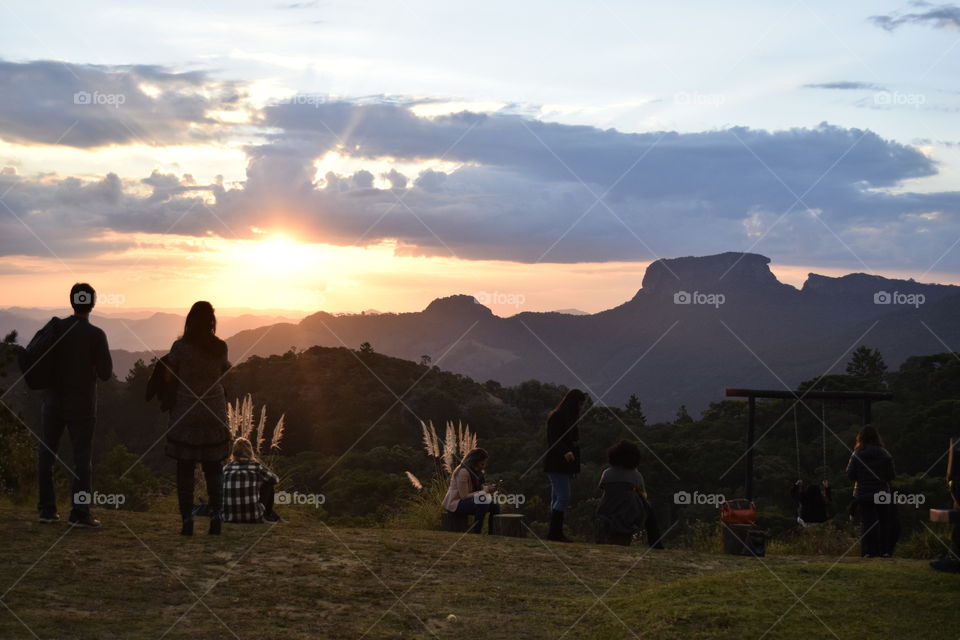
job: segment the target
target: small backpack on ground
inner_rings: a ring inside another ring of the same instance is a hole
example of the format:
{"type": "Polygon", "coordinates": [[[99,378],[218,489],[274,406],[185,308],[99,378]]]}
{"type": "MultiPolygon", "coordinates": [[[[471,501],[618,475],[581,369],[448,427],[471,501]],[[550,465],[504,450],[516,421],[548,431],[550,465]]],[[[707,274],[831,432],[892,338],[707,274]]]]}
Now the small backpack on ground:
{"type": "Polygon", "coordinates": [[[59,318],[53,317],[37,332],[24,349],[20,350],[17,356],[18,365],[29,388],[34,390],[49,389],[55,384],[55,360],[53,356],[53,349],[62,336],[59,318]]]}
{"type": "Polygon", "coordinates": [[[171,410],[175,402],[179,382],[176,378],[176,372],[170,367],[169,360],[169,353],[158,359],[155,363],[145,391],[145,401],[150,402],[154,396],[160,400],[160,409],[165,412],[171,410]],[[168,382],[165,378],[165,373],[169,369],[174,375],[174,379],[168,382]]]}
{"type": "Polygon", "coordinates": [[[720,512],[721,521],[726,524],[747,524],[752,525],[756,523],[758,515],[757,508],[753,502],[745,499],[732,499],[721,503],[720,512]]]}

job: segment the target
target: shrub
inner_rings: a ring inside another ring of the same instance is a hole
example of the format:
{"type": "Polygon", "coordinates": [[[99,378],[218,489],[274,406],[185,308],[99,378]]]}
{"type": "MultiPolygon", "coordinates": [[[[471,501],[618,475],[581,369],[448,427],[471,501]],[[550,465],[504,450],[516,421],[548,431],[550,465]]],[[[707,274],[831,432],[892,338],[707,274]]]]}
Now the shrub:
{"type": "Polygon", "coordinates": [[[118,504],[117,508],[134,511],[147,511],[152,500],[160,494],[160,481],[147,466],[139,463],[139,457],[128,451],[124,445],[118,444],[108,452],[98,466],[94,479],[95,489],[98,493],[120,495],[124,497],[123,504],[118,504]]]}
{"type": "Polygon", "coordinates": [[[859,533],[855,525],[833,521],[823,523],[813,524],[805,528],[797,527],[794,531],[784,534],[768,544],[768,551],[773,554],[792,555],[823,555],[839,557],[845,554],[856,557],[859,553],[859,546],[857,542],[859,533]]]}
{"type": "MultiPolygon", "coordinates": [[[[5,404],[0,404],[0,492],[16,502],[25,502],[33,495],[36,478],[36,447],[32,437],[21,416],[15,413],[5,404]]],[[[16,331],[6,336],[0,346],[0,378],[7,378],[16,368],[13,362],[17,351],[20,347],[16,343],[16,331]]],[[[5,387],[0,387],[0,395],[5,391],[5,387]]]]}
{"type": "Polygon", "coordinates": [[[424,485],[415,475],[408,471],[404,473],[417,493],[401,503],[396,511],[387,520],[388,526],[415,529],[439,529],[443,499],[448,488],[451,475],[459,463],[471,449],[476,448],[478,441],[477,435],[471,432],[469,425],[459,423],[455,428],[452,421],[447,421],[444,439],[439,437],[432,421],[426,423],[420,421],[425,452],[432,459],[434,466],[434,477],[424,485]]]}
{"type": "Polygon", "coordinates": [[[895,555],[906,558],[923,559],[936,559],[949,554],[951,548],[951,534],[950,525],[939,523],[931,523],[929,527],[918,530],[900,543],[895,551],[895,555]]]}

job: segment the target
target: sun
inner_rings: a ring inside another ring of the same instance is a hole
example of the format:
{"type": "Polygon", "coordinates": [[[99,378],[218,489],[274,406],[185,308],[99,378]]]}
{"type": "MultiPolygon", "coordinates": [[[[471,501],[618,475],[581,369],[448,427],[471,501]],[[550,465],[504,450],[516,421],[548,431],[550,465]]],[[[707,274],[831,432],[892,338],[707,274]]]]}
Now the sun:
{"type": "Polygon", "coordinates": [[[248,253],[248,259],[253,263],[249,265],[261,273],[267,273],[277,275],[293,275],[299,273],[308,268],[315,258],[310,246],[296,241],[284,233],[272,233],[267,237],[253,244],[248,253]]]}

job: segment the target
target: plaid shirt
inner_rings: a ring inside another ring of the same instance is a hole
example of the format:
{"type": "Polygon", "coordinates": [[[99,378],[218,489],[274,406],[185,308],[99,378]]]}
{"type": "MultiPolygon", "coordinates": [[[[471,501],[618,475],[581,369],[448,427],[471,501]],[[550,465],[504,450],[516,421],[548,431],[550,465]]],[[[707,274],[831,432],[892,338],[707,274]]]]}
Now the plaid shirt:
{"type": "Polygon", "coordinates": [[[222,517],[225,522],[260,522],[264,514],[264,506],[260,501],[260,488],[263,483],[275,483],[279,480],[278,476],[256,460],[241,459],[230,462],[223,468],[222,517]]]}

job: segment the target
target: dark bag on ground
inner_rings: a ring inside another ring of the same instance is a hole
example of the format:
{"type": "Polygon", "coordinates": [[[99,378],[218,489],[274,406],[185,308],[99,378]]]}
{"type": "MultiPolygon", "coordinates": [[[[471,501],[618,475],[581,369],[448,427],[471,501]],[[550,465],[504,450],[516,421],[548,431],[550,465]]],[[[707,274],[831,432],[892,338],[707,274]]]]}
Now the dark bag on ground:
{"type": "Polygon", "coordinates": [[[60,321],[58,317],[52,317],[33,337],[25,348],[21,349],[17,355],[18,365],[29,388],[35,390],[47,389],[54,386],[56,374],[55,360],[52,353],[54,348],[61,336],[60,321]]]}

